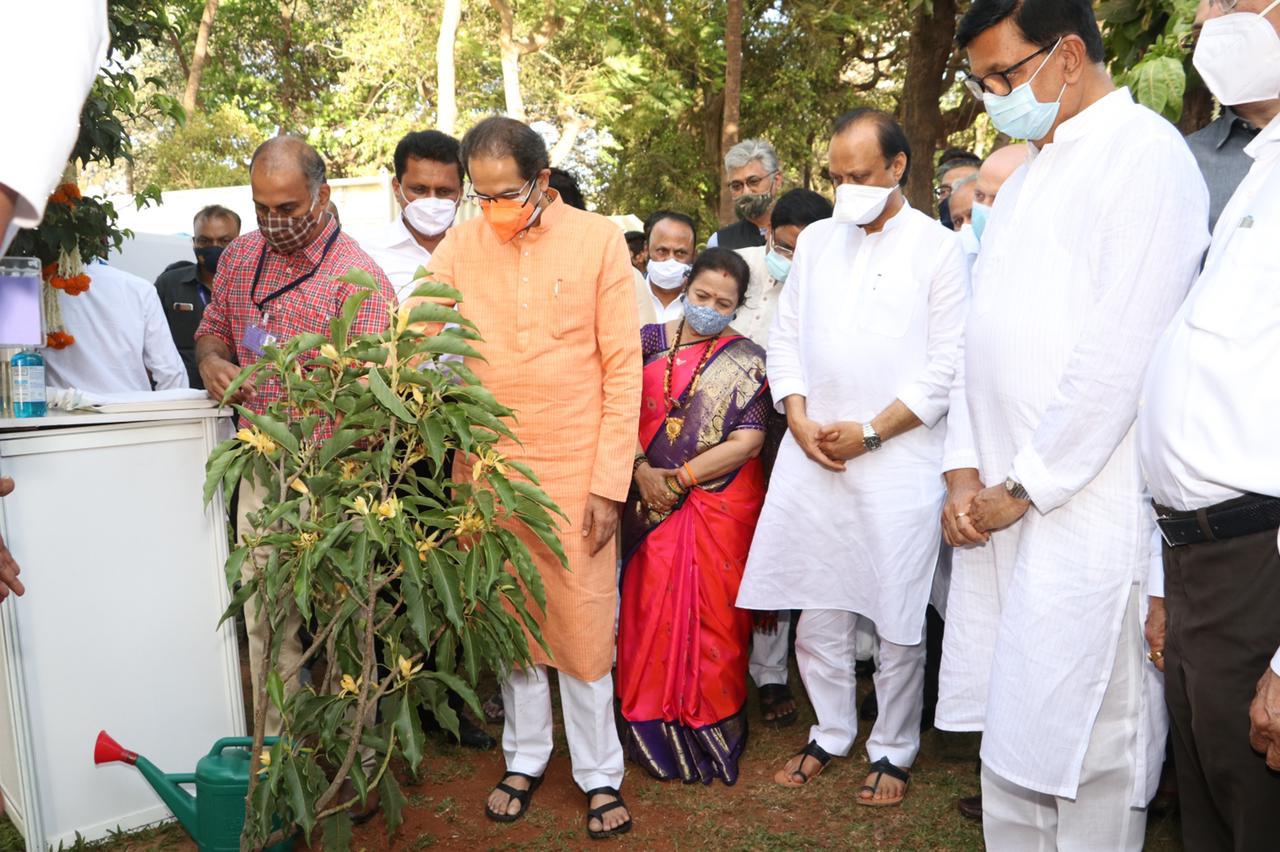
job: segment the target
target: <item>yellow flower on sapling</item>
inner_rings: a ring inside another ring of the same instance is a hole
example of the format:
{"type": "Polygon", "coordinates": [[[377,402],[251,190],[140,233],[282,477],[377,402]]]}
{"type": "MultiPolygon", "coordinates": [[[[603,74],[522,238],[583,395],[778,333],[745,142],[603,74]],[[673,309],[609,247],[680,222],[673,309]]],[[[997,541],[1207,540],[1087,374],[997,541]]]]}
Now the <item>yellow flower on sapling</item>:
{"type": "Polygon", "coordinates": [[[469,511],[457,519],[454,531],[455,536],[459,538],[465,538],[482,533],[488,528],[483,516],[474,511],[469,511]]]}
{"type": "Polygon", "coordinates": [[[354,511],[362,515],[367,515],[370,511],[370,506],[364,495],[358,495],[353,501],[352,507],[354,511]]]}
{"type": "Polygon", "coordinates": [[[488,471],[492,470],[505,477],[509,475],[511,469],[501,454],[491,448],[479,456],[473,468],[473,479],[478,481],[487,475],[488,471]]]}
{"type": "Polygon", "coordinates": [[[415,674],[423,668],[423,664],[419,663],[415,666],[407,659],[401,655],[398,659],[398,666],[400,675],[403,680],[408,680],[415,674]]]}
{"type": "Polygon", "coordinates": [[[261,432],[256,428],[242,428],[235,434],[238,439],[251,447],[261,455],[269,456],[275,452],[277,445],[269,436],[261,432]]]}
{"type": "Polygon", "coordinates": [[[271,766],[271,755],[269,750],[264,749],[260,752],[259,759],[261,766],[265,768],[271,766]]]}
{"type": "Polygon", "coordinates": [[[357,679],[348,674],[343,674],[340,683],[340,690],[339,697],[347,695],[354,695],[358,693],[362,684],[362,678],[357,679]]]}
{"type": "Polygon", "coordinates": [[[379,517],[388,520],[396,518],[399,508],[399,502],[397,498],[393,496],[379,503],[376,510],[379,517]]]}
{"type": "Polygon", "coordinates": [[[308,550],[315,546],[319,539],[319,534],[312,532],[302,532],[298,537],[296,544],[297,550],[302,551],[308,550]]]}
{"type": "Polygon", "coordinates": [[[396,315],[396,336],[403,335],[409,326],[410,318],[412,306],[406,305],[399,308],[396,315]]]}
{"type": "Polygon", "coordinates": [[[346,481],[353,481],[357,479],[362,468],[357,462],[349,460],[339,460],[341,480],[346,481]]]}
{"type": "Polygon", "coordinates": [[[437,547],[440,533],[438,530],[432,532],[430,536],[424,540],[417,541],[416,548],[420,559],[425,560],[428,553],[437,547]]]}
{"type": "Polygon", "coordinates": [[[307,485],[303,482],[301,478],[296,478],[289,483],[289,487],[300,494],[307,495],[310,493],[307,485]]]}
{"type": "Polygon", "coordinates": [[[329,343],[324,343],[319,349],[319,354],[324,357],[329,359],[340,365],[340,355],[334,346],[329,343]]]}

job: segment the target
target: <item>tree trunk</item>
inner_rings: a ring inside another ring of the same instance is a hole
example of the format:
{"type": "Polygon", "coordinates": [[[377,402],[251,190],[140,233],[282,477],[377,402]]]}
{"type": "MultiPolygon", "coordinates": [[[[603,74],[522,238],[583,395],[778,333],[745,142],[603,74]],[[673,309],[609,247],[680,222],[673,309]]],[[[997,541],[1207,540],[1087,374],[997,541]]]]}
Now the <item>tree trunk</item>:
{"type": "Polygon", "coordinates": [[[220,0],[206,0],[204,11],[199,26],[192,58],[188,71],[186,86],[181,104],[188,119],[195,112],[197,96],[203,72],[208,60],[208,47],[211,30],[220,0]]]}
{"type": "Polygon", "coordinates": [[[438,94],[437,129],[451,136],[455,131],[457,110],[455,52],[455,42],[462,11],[461,0],[444,0],[440,33],[437,42],[437,90],[438,94]]]}
{"type": "Polygon", "coordinates": [[[501,63],[505,101],[505,109],[507,116],[522,122],[526,121],[526,116],[519,78],[519,50],[506,37],[500,38],[501,63]]]}
{"type": "Polygon", "coordinates": [[[576,116],[569,116],[565,122],[560,137],[549,153],[549,161],[551,166],[559,166],[572,152],[578,138],[587,125],[586,119],[576,116]]]}
{"type": "Polygon", "coordinates": [[[917,209],[933,214],[934,207],[932,182],[934,153],[945,138],[945,128],[939,104],[946,82],[945,77],[948,61],[952,51],[957,18],[956,0],[933,0],[931,13],[927,3],[921,3],[914,14],[909,39],[910,48],[898,114],[912,151],[912,166],[906,189],[907,200],[917,209]]]}
{"type": "MultiPolygon", "coordinates": [[[[720,158],[721,164],[728,150],[739,141],[739,130],[742,76],[743,48],[743,0],[727,0],[725,36],[726,59],[723,116],[720,135],[720,158]]],[[[720,168],[720,185],[719,216],[722,224],[730,224],[734,218],[733,201],[728,186],[728,179],[724,169],[720,168]]]]}
{"type": "Polygon", "coordinates": [[[295,100],[293,96],[293,77],[291,63],[293,10],[288,0],[280,0],[279,6],[281,15],[281,48],[277,58],[282,75],[282,79],[279,97],[282,115],[278,135],[285,135],[291,126],[295,107],[295,100]]]}
{"type": "Polygon", "coordinates": [[[1184,135],[1192,133],[1204,127],[1213,119],[1214,103],[1212,96],[1206,87],[1202,85],[1191,85],[1189,80],[1188,85],[1184,94],[1182,114],[1177,126],[1184,135]]]}

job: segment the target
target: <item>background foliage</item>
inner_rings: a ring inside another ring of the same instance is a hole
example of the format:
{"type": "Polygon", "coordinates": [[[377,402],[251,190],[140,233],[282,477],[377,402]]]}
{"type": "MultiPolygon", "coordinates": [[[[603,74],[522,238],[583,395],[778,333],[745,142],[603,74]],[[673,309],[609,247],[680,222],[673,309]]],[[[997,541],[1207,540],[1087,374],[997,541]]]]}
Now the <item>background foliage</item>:
{"type": "MultiPolygon", "coordinates": [[[[559,161],[579,174],[590,201],[604,211],[646,214],[660,205],[687,210],[698,218],[704,232],[715,224],[720,191],[719,140],[724,103],[726,2],[743,2],[744,18],[741,137],[766,136],[779,148],[788,184],[821,188],[827,127],[837,113],[864,103],[895,111],[906,123],[921,165],[950,143],[987,151],[998,141],[975,103],[964,96],[955,78],[963,58],[951,48],[956,17],[967,9],[969,0],[852,0],[836,4],[817,0],[461,0],[461,20],[454,43],[459,135],[482,116],[504,110],[502,7],[510,9],[509,43],[517,50],[523,111],[546,135],[559,161]]],[[[170,114],[144,115],[131,130],[140,140],[136,178],[172,188],[244,182],[244,153],[264,137],[280,132],[300,133],[319,147],[337,176],[369,174],[390,166],[390,152],[405,130],[435,126],[442,95],[438,88],[437,46],[445,0],[220,0],[209,36],[208,58],[187,127],[170,114]]],[[[1208,120],[1212,104],[1193,75],[1181,40],[1189,30],[1197,0],[1100,0],[1096,9],[1104,25],[1110,69],[1145,103],[1191,130],[1208,120]]],[[[144,48],[140,64],[164,92],[179,92],[189,81],[193,49],[208,0],[132,0],[161,8],[173,31],[144,48]]],[[[909,189],[916,204],[928,204],[927,167],[909,189]]]]}

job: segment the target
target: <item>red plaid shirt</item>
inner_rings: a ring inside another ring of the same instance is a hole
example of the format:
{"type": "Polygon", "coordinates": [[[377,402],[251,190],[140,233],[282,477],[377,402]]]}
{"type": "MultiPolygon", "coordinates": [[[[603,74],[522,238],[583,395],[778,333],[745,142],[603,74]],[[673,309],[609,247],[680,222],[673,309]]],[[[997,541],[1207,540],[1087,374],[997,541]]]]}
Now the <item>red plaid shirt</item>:
{"type": "MultiPolygon", "coordinates": [[[[380,294],[367,299],[361,306],[350,331],[351,336],[382,331],[387,325],[386,303],[395,304],[395,292],[382,270],[331,218],[315,241],[289,257],[267,246],[259,231],[248,232],[230,244],[220,258],[212,298],[204,313],[196,335],[214,335],[228,345],[240,366],[256,362],[259,356],[245,346],[245,330],[256,324],[275,337],[280,345],[298,334],[312,332],[328,335],[330,318],[339,315],[344,301],[359,288],[337,280],[353,268],[363,269],[375,278],[380,294]],[[270,296],[315,269],[315,273],[302,283],[275,298],[270,296]],[[261,270],[254,293],[254,277],[261,259],[261,270]],[[325,256],[325,246],[332,237],[334,241],[325,256]],[[257,303],[268,300],[260,311],[257,303]]],[[[255,378],[257,390],[246,406],[259,414],[284,394],[279,378],[264,373],[255,378]]],[[[318,437],[326,436],[330,427],[323,426],[318,437]]]]}

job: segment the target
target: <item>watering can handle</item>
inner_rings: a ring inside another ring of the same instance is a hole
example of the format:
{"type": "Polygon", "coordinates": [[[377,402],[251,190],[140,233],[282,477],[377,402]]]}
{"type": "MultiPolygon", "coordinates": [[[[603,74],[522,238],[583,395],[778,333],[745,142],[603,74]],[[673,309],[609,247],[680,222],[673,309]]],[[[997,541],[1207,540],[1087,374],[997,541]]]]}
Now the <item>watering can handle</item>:
{"type": "MultiPolygon", "coordinates": [[[[227,737],[217,740],[209,752],[209,756],[215,756],[219,754],[224,750],[228,748],[243,748],[248,749],[253,747],[253,737],[227,737]]],[[[278,741],[278,737],[271,736],[269,737],[264,737],[263,746],[272,746],[278,741]]]]}

